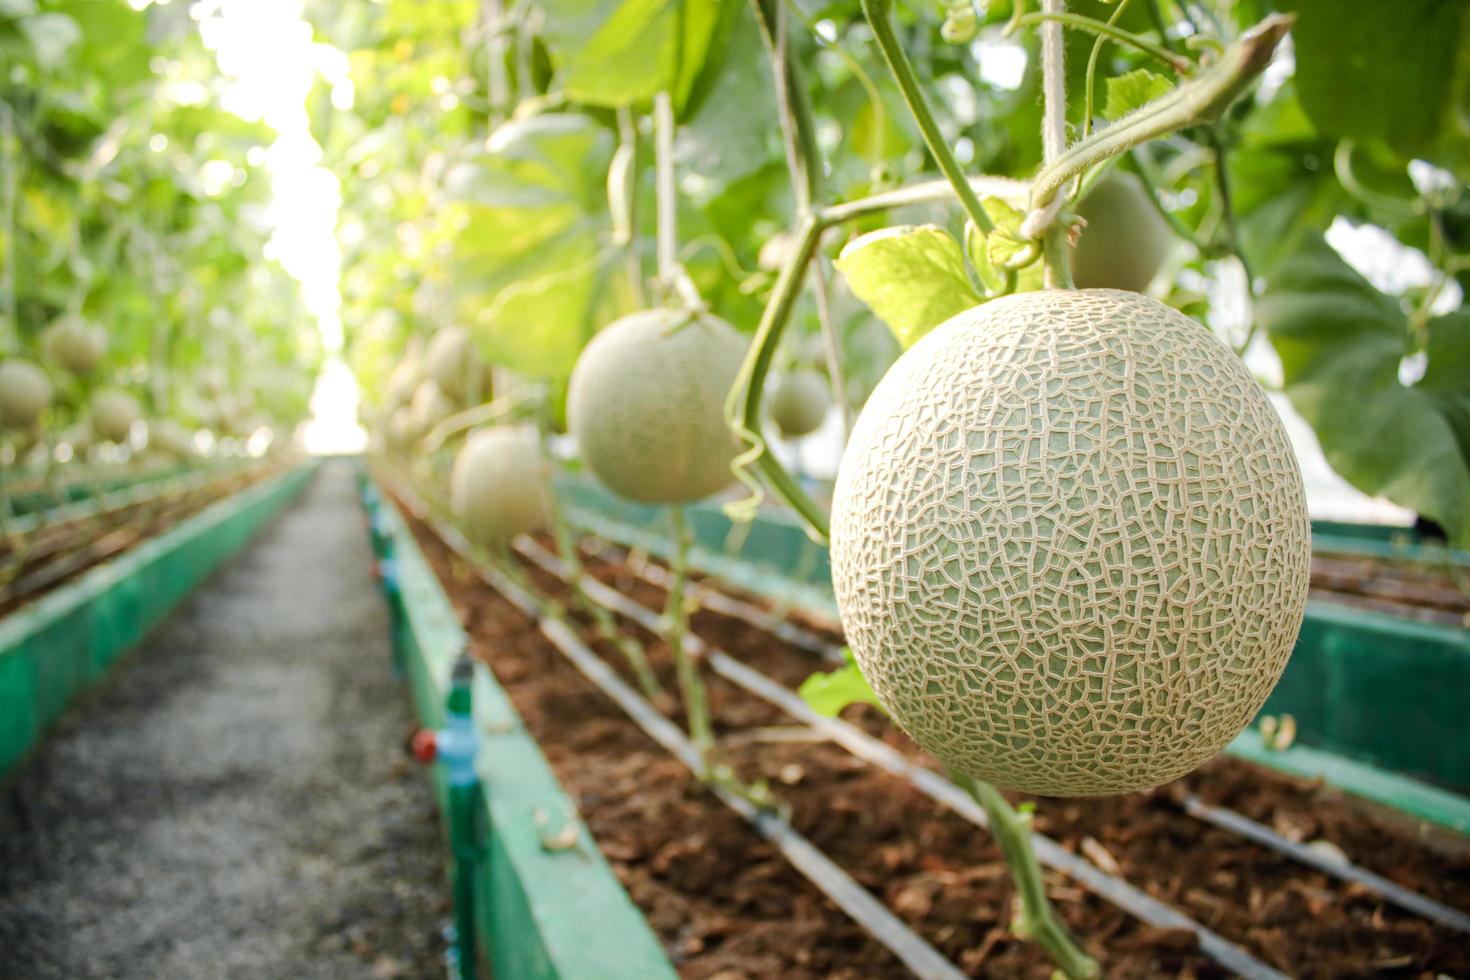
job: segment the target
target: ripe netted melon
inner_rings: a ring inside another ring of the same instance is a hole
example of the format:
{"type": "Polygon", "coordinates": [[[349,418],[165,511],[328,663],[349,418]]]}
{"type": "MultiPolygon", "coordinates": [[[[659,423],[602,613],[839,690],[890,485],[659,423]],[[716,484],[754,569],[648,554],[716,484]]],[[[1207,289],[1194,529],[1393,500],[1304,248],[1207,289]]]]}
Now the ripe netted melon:
{"type": "Polygon", "coordinates": [[[1078,288],[1114,288],[1141,292],[1147,288],[1161,267],[1173,243],[1171,229],[1149,200],[1147,190],[1135,174],[1115,171],[1104,178],[1090,191],[1077,208],[1077,213],[1087,221],[1072,252],[1072,270],[1078,288]]]}
{"type": "Polygon", "coordinates": [[[732,326],[716,317],[657,308],[624,316],[595,335],[581,354],[570,379],[567,407],[568,426],[588,467],[608,487],[624,497],[647,503],[673,503],[697,500],[724,488],[734,479],[729,466],[738,449],[723,415],[724,402],[743,358],[746,342],[732,326]]]}
{"type": "Polygon", "coordinates": [[[91,418],[93,431],[103,440],[122,443],[128,440],[132,426],[141,416],[141,409],[136,399],[126,392],[114,389],[106,389],[96,393],[91,400],[91,418]]]}
{"type": "Polygon", "coordinates": [[[545,494],[546,464],[542,455],[536,431],[528,426],[502,426],[478,430],[470,435],[456,457],[451,474],[450,500],[452,511],[461,522],[467,535],[482,544],[495,545],[507,543],[517,534],[534,531],[545,526],[548,510],[545,494]]]}
{"type": "Polygon", "coordinates": [[[0,363],[0,422],[7,426],[26,427],[34,424],[45,409],[50,405],[53,395],[53,387],[45,372],[31,361],[17,358],[0,363]]]}
{"type": "Polygon", "coordinates": [[[468,330],[462,326],[454,325],[439,330],[429,342],[424,355],[425,372],[447,396],[461,403],[467,403],[473,399],[485,400],[487,395],[486,370],[468,330]]]}
{"type": "Polygon", "coordinates": [[[107,339],[105,332],[100,327],[90,326],[73,314],[58,320],[49,330],[46,337],[47,345],[53,357],[65,368],[74,374],[85,376],[94,371],[100,363],[106,351],[107,339]]]}
{"type": "Polygon", "coordinates": [[[807,369],[789,372],[777,383],[769,404],[770,419],[787,438],[804,436],[818,429],[825,419],[831,403],[828,381],[821,373],[807,369]]]}
{"type": "Polygon", "coordinates": [[[831,551],[834,584],[845,633],[864,673],[897,723],[948,767],[1025,792],[1061,795],[1117,794],[1160,784],[1188,772],[1222,749],[1255,715],[1282,672],[1302,622],[1308,585],[1310,540],[1302,478],[1284,427],[1259,386],[1236,356],[1198,322],[1141,294],[1112,290],[1032,292],[1001,298],[959,314],[926,336],[895,363],[864,407],[840,466],[833,503],[831,551]]]}

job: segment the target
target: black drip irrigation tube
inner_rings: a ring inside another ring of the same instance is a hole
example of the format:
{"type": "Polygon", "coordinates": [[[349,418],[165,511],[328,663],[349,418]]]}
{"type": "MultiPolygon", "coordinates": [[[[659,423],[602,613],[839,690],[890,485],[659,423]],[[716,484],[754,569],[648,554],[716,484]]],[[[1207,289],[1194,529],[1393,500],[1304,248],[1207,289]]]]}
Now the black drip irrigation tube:
{"type": "MultiPolygon", "coordinates": [[[[774,845],[792,866],[919,977],[929,980],[964,980],[966,974],[919,935],[776,812],[759,808],[747,799],[719,786],[709,787],[713,794],[750,824],[765,839],[774,845]]],[[[561,654],[630,717],[648,736],[694,773],[702,770],[699,751],[679,729],[627,683],[561,620],[547,615],[541,604],[504,574],[480,562],[468,542],[457,530],[433,518],[420,498],[403,484],[395,481],[394,490],[416,518],[424,522],[454,553],[474,567],[483,581],[526,615],[561,654]]]]}
{"type": "MultiPolygon", "coordinates": [[[[893,748],[843,720],[821,716],[792,691],[691,634],[685,640],[692,655],[703,656],[714,672],[814,729],[855,756],[891,774],[904,779],[929,798],[982,829],[988,829],[988,818],[975,800],[944,776],[913,763],[893,748]]],[[[1033,832],[1033,846],[1040,863],[1070,877],[1100,897],[1150,926],[1190,930],[1196,936],[1200,950],[1236,975],[1257,980],[1285,980],[1285,976],[1201,924],[1123,880],[1104,871],[1044,835],[1033,832]]],[[[583,585],[590,598],[646,629],[658,630],[658,614],[590,577],[583,585]]],[[[559,560],[533,542],[522,544],[518,549],[530,561],[559,577],[564,570],[559,560]]]]}
{"type": "MultiPolygon", "coordinates": [[[[1191,817],[1248,840],[1322,873],[1370,890],[1401,909],[1457,931],[1470,933],[1470,915],[1398,884],[1347,859],[1286,838],[1269,827],[1227,808],[1207,803],[1193,793],[1184,797],[1181,809],[1191,817]]],[[[691,585],[704,608],[736,619],[831,661],[842,662],[841,646],[830,643],[814,633],[777,618],[758,606],[726,595],[704,585],[691,585]]],[[[658,588],[667,588],[668,574],[662,566],[646,561],[633,561],[628,552],[601,540],[589,553],[600,557],[624,560],[638,577],[658,588]]],[[[751,669],[723,655],[742,670],[761,677],[751,669]]]]}

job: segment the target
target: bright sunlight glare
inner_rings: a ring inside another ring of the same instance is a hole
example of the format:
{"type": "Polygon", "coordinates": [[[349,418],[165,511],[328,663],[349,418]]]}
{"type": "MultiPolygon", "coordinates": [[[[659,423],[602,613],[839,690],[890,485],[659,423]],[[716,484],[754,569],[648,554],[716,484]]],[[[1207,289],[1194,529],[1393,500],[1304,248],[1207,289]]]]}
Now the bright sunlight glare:
{"type": "Polygon", "coordinates": [[[321,166],[322,151],[311,133],[307,102],[318,77],[329,86],[332,105],[349,109],[355,99],[346,54],[331,46],[314,41],[311,26],[304,18],[302,0],[199,0],[191,10],[207,47],[214,51],[221,72],[230,81],[222,100],[223,108],[245,119],[267,123],[276,134],[263,160],[272,180],[272,200],[265,217],[273,232],[265,251],[301,283],[306,305],[317,321],[327,360],[311,398],[312,416],[302,433],[307,451],[315,453],[358,452],[366,446],[366,434],[357,418],[359,387],[341,355],[343,340],[340,291],[341,255],[335,233],[341,201],[340,182],[331,171],[321,166]]]}

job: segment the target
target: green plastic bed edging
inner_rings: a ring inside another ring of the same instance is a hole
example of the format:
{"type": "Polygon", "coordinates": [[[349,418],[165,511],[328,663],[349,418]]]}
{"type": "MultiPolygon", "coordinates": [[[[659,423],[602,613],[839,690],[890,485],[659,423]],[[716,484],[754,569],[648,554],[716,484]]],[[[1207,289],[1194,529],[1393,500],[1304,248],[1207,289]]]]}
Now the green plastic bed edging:
{"type": "MultiPolygon", "coordinates": [[[[1226,750],[1244,759],[1296,775],[1323,779],[1342,790],[1459,831],[1470,832],[1470,799],[1458,791],[1470,790],[1470,711],[1466,710],[1466,692],[1470,690],[1470,631],[1422,623],[1371,611],[1311,601],[1298,644],[1281,681],[1263,709],[1263,714],[1292,714],[1297,723],[1297,743],[1285,751],[1265,751],[1255,730],[1248,730],[1226,750]]],[[[741,538],[715,501],[686,508],[694,539],[689,559],[693,568],[786,606],[836,619],[826,548],[810,540],[789,515],[764,510],[741,538]]],[[[667,522],[659,508],[622,501],[585,478],[567,477],[557,484],[572,523],[618,544],[668,557],[667,522]]]]}
{"type": "Polygon", "coordinates": [[[170,530],[144,542],[0,620],[0,779],[20,764],[71,701],[105,675],[120,656],[134,645],[217,566],[240,550],[260,526],[305,486],[316,465],[308,462],[215,503],[170,530]]]}
{"type": "MultiPolygon", "coordinates": [[[[676,974],[648,924],[619,883],[490,669],[476,662],[473,686],[473,708],[479,743],[476,766],[483,789],[483,852],[475,883],[476,924],[484,976],[513,977],[519,980],[605,978],[673,979],[676,974]],[[544,842],[567,827],[578,828],[575,846],[551,849],[544,842]]],[[[437,729],[444,723],[446,694],[454,660],[467,642],[449,600],[396,510],[384,496],[378,511],[391,539],[407,674],[420,724],[437,729]]],[[[443,812],[447,788],[435,766],[435,785],[443,812]]]]}

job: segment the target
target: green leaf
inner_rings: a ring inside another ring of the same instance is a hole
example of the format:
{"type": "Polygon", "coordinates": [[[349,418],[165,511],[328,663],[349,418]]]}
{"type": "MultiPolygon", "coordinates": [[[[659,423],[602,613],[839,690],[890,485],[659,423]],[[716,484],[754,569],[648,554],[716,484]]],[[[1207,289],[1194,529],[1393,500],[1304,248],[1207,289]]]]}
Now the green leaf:
{"type": "Polygon", "coordinates": [[[596,106],[616,106],[647,102],[659,91],[671,92],[676,109],[682,107],[691,94],[701,70],[723,28],[727,27],[730,4],[716,4],[698,0],[605,0],[590,4],[585,0],[544,0],[541,6],[546,18],[546,37],[561,76],[562,87],[570,100],[596,106]]]}
{"type": "Polygon", "coordinates": [[[609,291],[609,264],[613,257],[601,240],[610,228],[604,180],[612,149],[611,133],[586,116],[551,114],[506,123],[492,134],[485,154],[451,172],[447,184],[456,204],[445,220],[455,227],[451,281],[458,314],[470,325],[487,356],[531,377],[558,379],[568,375],[582,344],[599,326],[626,309],[625,294],[609,291]]]}
{"type": "Polygon", "coordinates": [[[1001,268],[1022,251],[1035,246],[1035,242],[1023,235],[1020,230],[1025,214],[1002,199],[994,197],[987,197],[981,202],[997,227],[986,238],[986,250],[989,263],[996,268],[1001,268]]]}
{"type": "Polygon", "coordinates": [[[681,167],[709,181],[729,181],[758,170],[772,157],[772,142],[779,130],[769,64],[754,18],[746,4],[740,4],[724,67],[710,83],[704,97],[688,122],[679,128],[676,156],[681,167]]]}
{"type": "Polygon", "coordinates": [[[845,665],[829,672],[812,674],[801,684],[798,693],[813,710],[826,717],[835,717],[850,704],[869,704],[883,708],[876,695],[857,665],[849,648],[844,648],[845,665]]]}
{"type": "Polygon", "coordinates": [[[1399,381],[1399,366],[1407,350],[1408,322],[1396,298],[1380,293],[1346,264],[1320,235],[1311,234],[1298,253],[1280,263],[1255,309],[1281,359],[1286,392],[1293,404],[1315,430],[1328,461],[1338,473],[1365,493],[1380,495],[1441,523],[1459,547],[1470,545],[1470,370],[1470,314],[1456,313],[1431,322],[1427,372],[1417,385],[1406,386],[1399,381]]]}
{"type": "Polygon", "coordinates": [[[1458,62],[1470,57],[1463,49],[1466,3],[1443,0],[1293,0],[1285,5],[1299,16],[1293,31],[1296,59],[1296,78],[1303,105],[1316,127],[1326,135],[1364,140],[1382,139],[1407,157],[1433,144],[1454,110],[1452,94],[1458,62]]]}
{"type": "Polygon", "coordinates": [[[949,317],[982,302],[967,274],[960,245],[947,231],[933,225],[895,227],[868,233],[846,245],[834,264],[848,280],[853,292],[884,321],[905,349],[949,317]]]}
{"type": "Polygon", "coordinates": [[[1139,68],[1116,77],[1110,77],[1105,80],[1106,98],[1102,113],[1109,121],[1116,121],[1150,101],[1168,93],[1173,87],[1172,83],[1165,77],[1143,68],[1139,68]]]}
{"type": "Polygon", "coordinates": [[[43,69],[50,70],[59,67],[65,60],[68,54],[82,38],[81,29],[72,18],[62,13],[45,13],[23,19],[20,23],[20,28],[30,43],[37,62],[43,69]]]}

